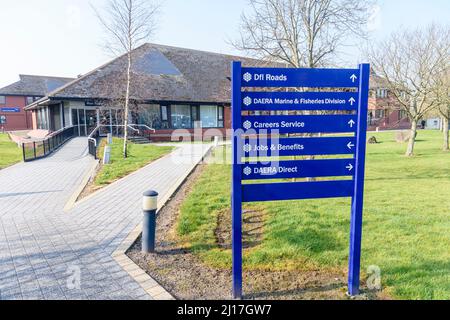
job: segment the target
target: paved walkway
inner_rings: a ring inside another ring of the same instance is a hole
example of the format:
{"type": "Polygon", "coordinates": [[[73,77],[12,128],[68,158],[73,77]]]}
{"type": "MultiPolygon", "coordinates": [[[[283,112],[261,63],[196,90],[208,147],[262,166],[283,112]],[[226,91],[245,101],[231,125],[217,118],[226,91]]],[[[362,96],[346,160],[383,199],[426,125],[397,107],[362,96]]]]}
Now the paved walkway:
{"type": "Polygon", "coordinates": [[[206,149],[200,145],[180,145],[174,153],[155,162],[135,173],[101,190],[78,204],[67,213],[62,212],[65,204],[79,186],[83,178],[94,164],[94,160],[86,153],[87,142],[85,138],[74,138],[51,157],[28,163],[22,163],[0,171],[0,299],[151,299],[139,284],[124,271],[111,256],[114,251],[125,238],[141,221],[141,195],[145,190],[154,189],[160,193],[160,197],[165,197],[175,183],[200,160],[206,149]]]}

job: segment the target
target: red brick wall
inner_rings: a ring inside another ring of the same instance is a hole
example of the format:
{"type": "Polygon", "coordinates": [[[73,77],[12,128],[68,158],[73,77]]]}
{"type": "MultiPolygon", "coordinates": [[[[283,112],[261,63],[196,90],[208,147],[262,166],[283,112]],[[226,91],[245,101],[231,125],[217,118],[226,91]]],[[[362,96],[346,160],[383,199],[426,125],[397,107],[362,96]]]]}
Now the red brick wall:
{"type": "Polygon", "coordinates": [[[377,98],[372,95],[369,99],[368,110],[373,113],[372,123],[368,129],[371,130],[378,128],[381,130],[398,129],[406,129],[410,127],[410,122],[408,118],[400,119],[400,111],[402,108],[399,104],[397,100],[389,93],[387,98],[377,98]],[[383,118],[376,118],[376,111],[381,109],[385,110],[385,114],[383,118]]]}
{"type": "Polygon", "coordinates": [[[20,96],[6,96],[6,104],[0,104],[0,111],[0,115],[6,116],[6,124],[0,125],[4,127],[4,130],[10,131],[17,130],[26,130],[32,128],[32,121],[31,112],[25,111],[24,108],[26,104],[26,97],[20,96]],[[10,112],[2,112],[1,108],[20,108],[20,113],[10,112]]]}

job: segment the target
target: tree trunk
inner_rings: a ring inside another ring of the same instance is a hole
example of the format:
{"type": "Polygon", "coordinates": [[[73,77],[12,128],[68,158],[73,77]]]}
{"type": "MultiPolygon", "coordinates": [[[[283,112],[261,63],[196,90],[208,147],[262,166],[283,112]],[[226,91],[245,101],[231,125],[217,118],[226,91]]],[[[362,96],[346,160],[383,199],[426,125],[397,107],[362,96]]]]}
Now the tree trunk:
{"type": "Polygon", "coordinates": [[[443,121],[442,124],[444,140],[443,147],[443,151],[449,151],[449,118],[443,117],[443,121]]]}
{"type": "Polygon", "coordinates": [[[126,87],[125,101],[124,116],[124,135],[123,150],[123,154],[124,158],[127,158],[127,149],[128,141],[127,143],[128,135],[128,131],[127,133],[129,118],[128,120],[129,112],[129,101],[130,89],[131,67],[131,51],[129,51],[128,54],[127,78],[126,87]]]}
{"type": "Polygon", "coordinates": [[[413,156],[414,152],[415,141],[417,133],[417,124],[418,120],[414,119],[412,122],[410,132],[410,136],[409,138],[407,150],[405,155],[409,157],[412,156],[413,156]]]}

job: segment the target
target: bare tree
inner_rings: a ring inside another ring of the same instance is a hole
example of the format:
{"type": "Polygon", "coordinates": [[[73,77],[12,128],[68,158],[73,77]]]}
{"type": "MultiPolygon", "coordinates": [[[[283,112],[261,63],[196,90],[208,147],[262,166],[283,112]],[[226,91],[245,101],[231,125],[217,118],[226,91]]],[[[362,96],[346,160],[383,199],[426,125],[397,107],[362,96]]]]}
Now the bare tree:
{"type": "Polygon", "coordinates": [[[107,41],[106,47],[117,55],[122,54],[127,54],[126,82],[124,96],[123,120],[124,132],[123,157],[127,158],[127,129],[129,121],[130,88],[132,84],[132,51],[150,38],[154,32],[156,27],[156,17],[160,7],[157,3],[151,0],[108,0],[106,7],[101,12],[94,8],[98,18],[110,37],[107,41]]]}
{"type": "MultiPolygon", "coordinates": [[[[298,68],[302,67],[315,68],[331,64],[332,59],[336,57],[339,49],[344,45],[350,36],[365,38],[367,34],[366,28],[371,8],[374,2],[370,0],[249,0],[251,10],[250,14],[243,13],[241,17],[240,36],[237,40],[230,42],[234,47],[251,55],[264,60],[284,63],[291,67],[298,68]]],[[[320,111],[307,111],[306,114],[313,114],[320,113],[320,111]]],[[[307,88],[297,88],[296,91],[305,91],[307,88]]],[[[314,156],[307,156],[306,159],[314,159],[314,156]]],[[[308,182],[315,179],[308,178],[308,182]]]]}
{"type": "Polygon", "coordinates": [[[437,109],[438,113],[442,120],[443,143],[443,151],[450,151],[449,144],[449,133],[450,111],[450,64],[447,58],[447,65],[441,74],[439,75],[435,84],[435,98],[437,102],[437,109]]]}
{"type": "Polygon", "coordinates": [[[305,67],[314,68],[329,64],[331,60],[337,53],[339,48],[344,45],[350,36],[367,37],[366,28],[370,9],[375,1],[363,0],[249,0],[252,13],[241,15],[240,38],[232,43],[234,47],[260,58],[285,63],[293,67],[305,67]]]}
{"type": "Polygon", "coordinates": [[[437,73],[434,84],[435,90],[435,97],[437,104],[436,113],[440,116],[442,121],[441,128],[443,135],[443,151],[449,151],[449,132],[450,110],[450,26],[449,26],[439,28],[439,33],[440,35],[435,45],[435,49],[440,58],[440,62],[441,64],[437,73]]]}
{"type": "Polygon", "coordinates": [[[443,56],[438,48],[443,42],[442,28],[432,25],[424,29],[407,30],[402,30],[395,32],[387,39],[372,45],[368,53],[369,59],[376,73],[385,78],[389,90],[399,104],[400,108],[404,110],[411,123],[410,135],[406,152],[406,156],[414,155],[414,149],[418,122],[438,105],[435,96],[435,85],[434,80],[442,72],[443,56]]]}

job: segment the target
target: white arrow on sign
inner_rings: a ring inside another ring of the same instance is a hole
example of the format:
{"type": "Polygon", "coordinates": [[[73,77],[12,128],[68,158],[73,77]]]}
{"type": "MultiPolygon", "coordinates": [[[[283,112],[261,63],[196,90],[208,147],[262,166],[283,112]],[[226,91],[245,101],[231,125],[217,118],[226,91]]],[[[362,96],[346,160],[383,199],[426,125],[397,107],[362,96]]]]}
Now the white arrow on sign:
{"type": "Polygon", "coordinates": [[[352,96],[349,100],[349,101],[351,105],[352,107],[353,105],[356,101],[352,96]]]}
{"type": "Polygon", "coordinates": [[[347,147],[351,150],[355,145],[351,142],[350,141],[347,145],[347,147]]]}
{"type": "Polygon", "coordinates": [[[353,167],[353,166],[354,165],[350,164],[347,166],[345,167],[350,171],[352,171],[353,167]]]}
{"type": "Polygon", "coordinates": [[[351,128],[355,125],[355,122],[352,118],[348,123],[351,128]]]}
{"type": "Polygon", "coordinates": [[[355,74],[351,74],[353,75],[349,78],[351,79],[353,83],[356,81],[357,77],[355,74]]]}

